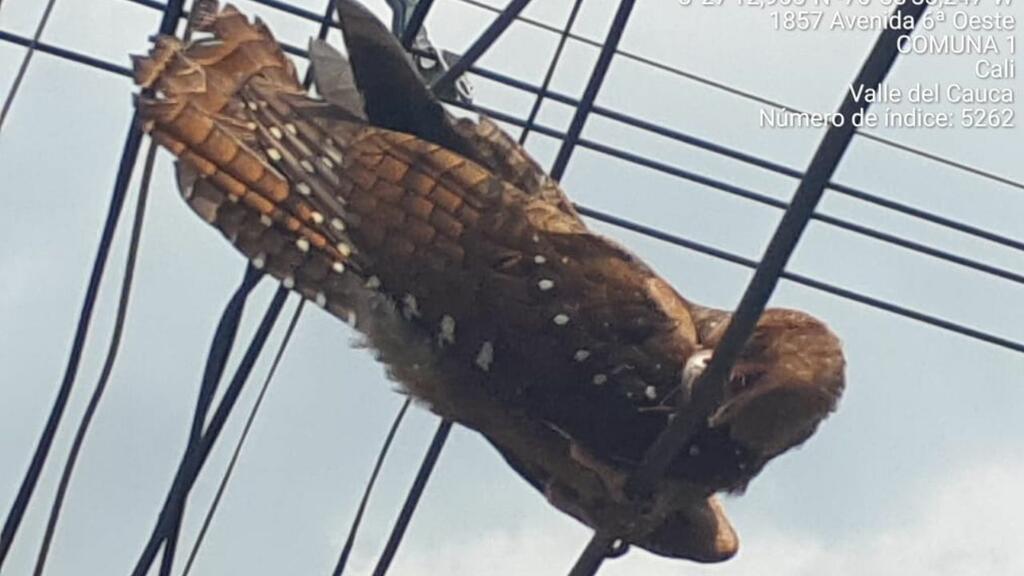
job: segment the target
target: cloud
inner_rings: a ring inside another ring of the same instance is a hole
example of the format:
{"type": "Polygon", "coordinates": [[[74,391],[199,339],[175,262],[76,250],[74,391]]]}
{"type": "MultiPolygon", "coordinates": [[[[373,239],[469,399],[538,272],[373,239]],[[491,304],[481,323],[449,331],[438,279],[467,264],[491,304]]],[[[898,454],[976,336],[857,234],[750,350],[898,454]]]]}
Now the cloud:
{"type": "MultiPolygon", "coordinates": [[[[601,576],[727,575],[732,576],[962,576],[1024,574],[1024,555],[1018,553],[1024,545],[1024,499],[1019,491],[1020,479],[1024,477],[1024,464],[1008,459],[967,467],[935,482],[891,515],[883,515],[884,525],[869,526],[841,541],[830,542],[828,535],[800,535],[775,531],[768,526],[743,529],[744,540],[739,557],[722,565],[704,566],[662,559],[636,550],[624,558],[606,563],[601,576]]],[[[427,547],[410,547],[400,554],[392,571],[395,576],[420,576],[439,573],[452,576],[486,574],[497,576],[565,574],[588,538],[586,531],[556,519],[533,525],[522,525],[513,530],[483,531],[476,536],[458,542],[439,539],[427,547]]],[[[837,487],[837,497],[842,498],[842,487],[837,487]]],[[[871,504],[850,502],[851,506],[871,504]]]]}

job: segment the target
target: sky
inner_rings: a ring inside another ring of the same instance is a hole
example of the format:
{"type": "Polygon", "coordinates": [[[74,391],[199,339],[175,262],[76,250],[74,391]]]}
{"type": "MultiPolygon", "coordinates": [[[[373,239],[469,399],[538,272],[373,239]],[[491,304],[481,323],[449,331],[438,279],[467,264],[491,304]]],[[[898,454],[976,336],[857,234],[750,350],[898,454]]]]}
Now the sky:
{"type": "MultiPolygon", "coordinates": [[[[801,308],[828,322],[846,346],[848,387],[839,409],[806,445],[773,461],[742,496],[723,498],[742,545],[736,559],[713,567],[665,559],[637,550],[604,566],[606,575],[850,576],[859,575],[959,576],[1024,574],[1024,498],[1017,487],[1024,474],[1024,356],[783,280],[771,305],[801,308]]],[[[59,384],[132,111],[130,80],[40,54],[35,58],[0,139],[0,388],[0,510],[13,499],[59,384]]],[[[154,175],[124,343],[112,379],[84,447],[47,566],[47,574],[117,574],[129,571],[151,529],[186,440],[205,356],[217,319],[244,270],[243,258],[188,210],[175,189],[169,156],[161,152],[154,175]]],[[[402,399],[366,351],[349,348],[354,336],[346,325],[310,306],[300,320],[191,574],[325,574],[333,567],[380,444],[402,399]]],[[[390,572],[395,576],[565,574],[589,537],[590,530],[546,504],[474,431],[455,428],[390,572]]],[[[675,0],[639,1],[622,41],[622,49],[806,111],[835,110],[874,41],[869,31],[784,32],[771,30],[771,10],[736,5],[683,7],[675,0]]],[[[812,221],[788,268],[794,272],[1017,341],[1024,341],[1024,287],[812,221]]],[[[757,260],[782,212],[579,147],[562,182],[574,201],[757,260]]],[[[823,131],[758,127],[760,105],[622,57],[615,59],[597,104],[798,169],[806,168],[823,131]]],[[[1024,191],[856,137],[834,181],[1024,241],[1024,191]]],[[[30,573],[64,456],[99,371],[111,329],[140,169],[115,244],[76,387],[52,455],[2,576],[30,573]]],[[[126,65],[128,54],[144,52],[161,14],[125,0],[63,1],[58,3],[43,40],[126,65]]],[[[584,137],[786,201],[797,181],[592,115],[584,137]]],[[[438,420],[419,406],[411,411],[383,471],[352,559],[352,574],[370,573],[438,420]]],[[[734,308],[752,272],[745,268],[605,225],[593,226],[635,251],[693,301],[734,308]]],[[[1024,130],[1016,129],[874,129],[869,132],[1023,182],[1024,130]]],[[[1017,252],[829,192],[818,211],[1024,274],[1024,256],[1017,252]]],[[[1024,94],[1024,81],[975,79],[974,56],[913,54],[898,60],[889,82],[905,91],[916,83],[1009,88],[1024,94]]],[[[516,23],[481,61],[481,65],[539,84],[558,38],[552,33],[516,23]]],[[[182,540],[188,550],[272,356],[265,352],[190,500],[182,540]]],[[[454,0],[438,0],[426,23],[435,44],[458,53],[470,44],[494,15],[454,0]]],[[[552,88],[578,97],[598,50],[570,40],[552,88]]],[[[317,25],[241,0],[240,9],[263,17],[283,41],[303,46],[317,25]]],[[[476,77],[476,102],[524,117],[533,102],[529,96],[476,77]]],[[[29,37],[43,7],[39,0],[4,0],[0,29],[29,37]]],[[[617,4],[609,0],[589,0],[573,32],[601,39],[617,4]]],[[[249,302],[238,342],[245,345],[276,287],[265,279],[249,302]]],[[[525,14],[561,28],[571,4],[565,0],[533,2],[525,14]]],[[[0,86],[9,86],[24,50],[0,43],[0,86]]],[[[573,110],[550,101],[541,108],[540,123],[564,131],[573,110]]],[[[558,142],[533,133],[526,146],[545,167],[553,162],[558,142]]],[[[836,0],[825,16],[884,14],[881,0],[859,8],[836,0]]],[[[297,299],[291,297],[267,347],[275,351],[297,299]]],[[[994,0],[980,0],[977,13],[1024,15],[1021,6],[995,9],[994,0]]],[[[325,0],[295,0],[297,4],[320,13],[325,0]]],[[[960,111],[954,104],[934,104],[926,110],[960,111]]],[[[951,32],[950,18],[930,34],[951,32]]],[[[386,16],[382,0],[369,6],[386,16]]]]}

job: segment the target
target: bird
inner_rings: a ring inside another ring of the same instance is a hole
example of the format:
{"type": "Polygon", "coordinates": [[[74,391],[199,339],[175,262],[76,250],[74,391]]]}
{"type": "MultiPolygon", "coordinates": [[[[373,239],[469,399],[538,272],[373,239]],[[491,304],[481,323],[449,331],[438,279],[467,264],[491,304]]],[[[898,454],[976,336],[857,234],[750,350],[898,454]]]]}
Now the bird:
{"type": "Polygon", "coordinates": [[[404,49],[377,18],[356,0],[335,1],[347,54],[320,40],[309,45],[316,93],[307,90],[265,22],[250,19],[230,4],[197,21],[197,35],[187,43],[168,35],[156,38],[148,54],[132,57],[140,127],[176,158],[177,186],[188,205],[260,270],[354,328],[400,388],[436,414],[480,433],[515,471],[560,510],[595,529],[621,535],[621,541],[663,556],[706,562],[726,561],[738,551],[738,538],[720,503],[720,493],[741,493],[770,460],[806,441],[837,406],[845,386],[845,361],[840,340],[823,322],[802,311],[774,308],[764,311],[731,373],[721,400],[645,499],[630,494],[625,485],[707,366],[730,321],[731,313],[687,300],[633,252],[589,229],[560,185],[509,135],[486,115],[455,117],[427,87],[404,49]]]}

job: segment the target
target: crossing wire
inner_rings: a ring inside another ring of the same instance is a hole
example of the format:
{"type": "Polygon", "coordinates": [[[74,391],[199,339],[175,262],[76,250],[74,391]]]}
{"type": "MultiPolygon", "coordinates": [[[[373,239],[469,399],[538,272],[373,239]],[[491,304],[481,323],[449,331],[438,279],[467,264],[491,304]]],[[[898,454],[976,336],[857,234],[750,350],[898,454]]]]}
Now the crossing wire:
{"type": "MultiPolygon", "coordinates": [[[[807,113],[799,108],[779,102],[739,88],[698,75],[633,52],[621,49],[616,52],[622,57],[693,81],[750,101],[774,107],[788,112],[807,113]]],[[[1024,183],[954,160],[865,131],[857,130],[857,134],[861,137],[875,141],[885,146],[895,148],[1001,184],[1024,190],[1024,183]]],[[[532,18],[521,16],[518,21],[549,32],[561,34],[562,29],[532,18]]],[[[458,0],[459,2],[492,12],[502,10],[478,0],[458,0]]],[[[584,36],[570,33],[569,38],[600,49],[602,44],[598,41],[584,36]]]]}
{"type": "MultiPolygon", "coordinates": [[[[593,104],[592,112],[620,123],[770,171],[797,179],[803,178],[803,173],[797,169],[644,120],[640,118],[593,104]]],[[[949,229],[995,243],[1014,250],[1024,252],[1024,241],[1012,238],[852,187],[830,182],[829,189],[859,200],[949,229]]],[[[568,95],[536,86],[516,78],[473,65],[468,67],[468,71],[487,79],[577,108],[582,102],[568,95]]],[[[1024,280],[1024,276],[988,265],[980,265],[974,269],[1017,282],[1024,280]]],[[[642,162],[631,161],[659,171],[685,178],[687,173],[645,157],[642,162]]],[[[946,257],[937,250],[916,245],[907,248],[967,266],[971,264],[959,259],[946,257]]],[[[764,204],[784,209],[785,203],[763,195],[748,193],[747,197],[764,204]]],[[[604,145],[601,151],[624,159],[640,157],[621,155],[621,150],[604,145]]],[[[285,50],[293,55],[306,58],[306,50],[284,44],[285,50]]],[[[432,52],[413,49],[415,55],[429,58],[437,58],[432,52]]],[[[299,11],[292,14],[305,18],[316,17],[305,11],[299,11]]],[[[718,189],[735,194],[736,187],[726,186],[718,189]]],[[[1008,181],[1015,186],[1024,188],[1024,184],[1008,181]]],[[[852,230],[859,234],[872,234],[862,230],[852,230]]],[[[615,53],[623,56],[627,54],[620,50],[615,53]]],[[[254,0],[266,4],[270,0],[254,0]]],[[[597,47],[602,44],[592,41],[597,47]]]]}
{"type": "MultiPolygon", "coordinates": [[[[854,136],[852,117],[869,109],[870,104],[855,97],[852,90],[844,99],[837,113],[846,121],[841,125],[830,126],[813,157],[808,169],[775,232],[715,351],[707,368],[694,382],[691,399],[679,405],[666,428],[646,451],[639,468],[631,474],[626,487],[631,495],[645,497],[652,492],[659,479],[724,397],[724,389],[740,352],[747,343],[797,244],[841,159],[854,136]]],[[[875,86],[882,83],[898,56],[898,42],[901,35],[911,33],[927,7],[926,3],[906,6],[896,5],[892,21],[913,23],[909,30],[885,27],[851,87],[875,86]]],[[[597,572],[619,534],[597,530],[571,571],[569,576],[591,576],[597,572]]]]}
{"type": "MultiPolygon", "coordinates": [[[[786,272],[784,278],[805,286],[955,333],[1017,352],[1024,352],[1024,343],[1003,337],[968,326],[824,282],[804,275],[786,272]]],[[[756,261],[649,226],[584,206],[576,205],[581,213],[616,227],[625,229],[664,242],[685,248],[750,268],[756,267],[756,261]]],[[[648,167],[681,177],[692,173],[590,140],[581,137],[579,145],[629,162],[648,167]]],[[[38,50],[66,59],[125,76],[131,76],[131,71],[122,66],[102,61],[41,42],[38,50]]],[[[463,103],[451,101],[450,105],[484,113],[497,120],[524,127],[525,121],[498,110],[479,105],[469,108],[463,103]]],[[[553,138],[563,138],[563,133],[543,125],[534,125],[534,131],[553,138]]],[[[27,39],[0,30],[0,39],[22,44],[27,43],[27,39]]],[[[729,184],[716,180],[702,178],[702,182],[724,189],[736,189],[729,184]]],[[[304,51],[293,49],[299,55],[305,55],[304,51]]]]}
{"type": "MultiPolygon", "coordinates": [[[[68,402],[74,384],[91,323],[92,317],[113,239],[126,196],[133,169],[142,141],[142,134],[133,121],[126,138],[108,210],[95,256],[63,377],[43,431],[0,533],[0,569],[1,571],[37,484],[68,402]]],[[[181,17],[184,0],[170,0],[167,4],[159,28],[160,33],[170,34],[174,32],[181,17]]]]}
{"type": "Polygon", "coordinates": [[[343,576],[349,558],[368,503],[380,471],[392,444],[395,436],[411,403],[411,399],[406,398],[395,417],[380,449],[370,476],[366,484],[359,504],[332,576],[343,576]]]}
{"type": "Polygon", "coordinates": [[[48,22],[56,0],[48,0],[33,36],[32,41],[27,50],[24,56],[0,111],[0,134],[2,134],[3,127],[12,105],[15,97],[19,90],[41,37],[44,30],[48,22]]]}
{"type": "Polygon", "coordinates": [[[130,299],[151,179],[155,158],[156,148],[151,145],[147,152],[131,230],[126,261],[114,324],[105,359],[96,385],[81,419],[63,468],[56,493],[51,506],[46,526],[33,573],[36,576],[42,575],[76,463],[93,418],[101,402],[119,352],[130,299]]]}
{"type": "Polygon", "coordinates": [[[242,432],[235,446],[217,489],[204,517],[199,531],[191,548],[181,576],[187,576],[190,572],[224,494],[235,469],[242,450],[248,437],[272,381],[278,369],[287,347],[290,342],[304,307],[306,300],[302,299],[298,303],[258,394],[244,424],[242,432]]]}
{"type": "MultiPolygon", "coordinates": [[[[78,54],[73,51],[54,47],[50,50],[44,50],[42,45],[38,40],[38,33],[35,40],[30,43],[30,49],[34,52],[37,48],[41,51],[48,51],[56,55],[60,55],[63,57],[70,57],[79,61],[84,64],[88,64],[92,66],[113,72],[121,74],[126,74],[127,70],[123,67],[119,67],[115,65],[111,65],[110,63],[105,63],[101,60],[80,54],[78,54]]],[[[1000,177],[992,175],[978,169],[969,166],[965,168],[962,164],[952,162],[923,153],[919,151],[914,151],[913,149],[909,149],[908,151],[928,157],[938,161],[943,162],[955,166],[961,167],[968,170],[983,176],[987,177],[1008,183],[1018,188],[1023,188],[1019,182],[1014,182],[1005,178],[1000,179],[1000,177]]],[[[277,2],[270,0],[254,0],[258,3],[284,10],[303,17],[307,17],[310,12],[292,6],[283,2],[277,2]]],[[[134,2],[152,7],[157,7],[162,8],[166,10],[171,10],[172,6],[175,2],[172,1],[165,5],[161,3],[150,0],[130,0],[134,2]]],[[[6,33],[0,32],[0,40],[4,40],[13,41],[16,43],[22,43],[25,45],[23,42],[18,42],[18,40],[23,40],[15,36],[6,33]]],[[[597,145],[597,142],[589,142],[587,140],[579,139],[578,142],[573,142],[569,144],[569,151],[573,145],[574,147],[574,143],[579,143],[580,146],[585,146],[589,143],[593,149],[593,145],[597,145]]],[[[579,108],[590,109],[593,102],[593,98],[591,97],[589,102],[586,101],[587,98],[585,96],[585,101],[583,107],[580,106],[580,102],[577,102],[578,114],[580,114],[579,108]]],[[[91,315],[91,304],[83,306],[83,312],[82,317],[87,317],[91,315]]],[[[5,534],[5,537],[2,545],[9,547],[10,539],[6,537],[7,525],[10,521],[12,517],[8,517],[8,522],[5,526],[4,530],[5,534]]],[[[538,97],[540,102],[540,98],[544,97],[547,91],[547,85],[538,90],[538,97]]],[[[5,548],[0,548],[0,566],[2,566],[3,558],[5,556],[6,550],[5,548]]],[[[786,278],[786,275],[779,269],[779,273],[775,278],[775,282],[779,278],[786,278]]],[[[890,145],[902,149],[907,150],[907,148],[897,144],[899,143],[890,142],[890,145]]],[[[465,68],[472,70],[470,66],[472,63],[472,59],[468,59],[465,68]]],[[[599,107],[594,106],[592,111],[596,114],[601,113],[599,107]]],[[[525,122],[525,126],[528,128],[534,119],[531,118],[525,122]]],[[[588,211],[591,213],[587,214],[592,217],[598,217],[594,214],[600,214],[596,211],[588,211]]],[[[575,38],[579,39],[580,37],[572,35],[571,36],[567,29],[565,32],[566,36],[575,38]]],[[[641,225],[636,225],[633,230],[640,231],[644,228],[641,225]]],[[[794,209],[792,204],[787,210],[787,214],[794,209]]],[[[625,221],[617,224],[618,225],[629,224],[632,222],[625,221]]],[[[461,0],[465,2],[473,4],[472,0],[461,0]]],[[[73,352],[72,357],[75,358],[75,346],[73,346],[73,352]]],[[[137,154],[137,145],[135,146],[136,151],[132,156],[131,154],[133,160],[135,154],[137,154]]],[[[112,208],[111,212],[114,213],[114,203],[112,200],[112,208]]],[[[658,231],[647,230],[645,233],[658,232],[658,231]]],[[[275,296],[275,302],[277,297],[281,296],[281,292],[279,290],[279,294],[275,296]]],[[[126,152],[128,149],[127,144],[131,142],[130,138],[126,144],[126,152]]],[[[799,176],[799,173],[792,173],[789,175],[799,176]]],[[[87,291],[87,295],[86,304],[89,301],[88,296],[89,291],[87,291]]],[[[442,428],[438,428],[438,435],[440,435],[442,428]]],[[[270,315],[268,313],[267,317],[263,317],[265,322],[270,315]]],[[[102,252],[102,241],[100,244],[100,252],[102,252]]],[[[609,112],[612,114],[618,114],[611,111],[603,111],[605,112],[609,112]]],[[[77,361],[75,361],[75,365],[75,370],[77,370],[77,361]]],[[[119,170],[119,182],[121,178],[121,173],[119,170]]],[[[94,262],[94,269],[93,271],[95,274],[96,266],[94,262]]],[[[576,139],[571,137],[565,139],[571,140],[576,139]]],[[[97,253],[97,264],[100,259],[97,253]]],[[[167,18],[167,14],[165,11],[165,23],[167,18]]],[[[78,332],[76,335],[76,343],[78,340],[78,332]]],[[[293,53],[297,51],[293,47],[292,51],[293,53]]],[[[72,364],[71,359],[69,362],[69,366],[73,365],[72,364]]],[[[218,416],[220,413],[220,407],[218,407],[218,416]]],[[[575,136],[579,137],[579,130],[575,136]]],[[[1015,348],[1020,352],[1021,352],[1021,348],[1015,348]]],[[[178,13],[179,11],[179,16],[181,11],[179,6],[178,13]]],[[[868,137],[870,136],[867,134],[861,134],[868,137]]],[[[584,206],[582,210],[588,210],[584,206]]],[[[709,369],[709,373],[711,373],[713,369],[709,369]]],[[[59,420],[59,412],[56,419],[59,420]]],[[[92,283],[90,281],[90,288],[92,287],[92,283]]],[[[585,112],[583,116],[585,117],[587,113],[585,112]]],[[[606,220],[610,220],[612,218],[606,218],[606,220]]],[[[98,280],[96,283],[98,290],[98,280]]],[[[68,373],[66,370],[66,380],[68,373]]],[[[128,174],[130,177],[130,168],[128,174]]],[[[105,226],[104,224],[104,235],[105,233],[105,226]]],[[[630,228],[628,225],[624,228],[630,228]]],[[[322,31],[326,30],[325,26],[322,31]]],[[[482,49],[478,52],[482,53],[482,49]]],[[[108,222],[110,222],[110,218],[109,216],[108,222]]],[[[1016,248],[1020,248],[1019,244],[1016,248]]],[[[88,327],[86,325],[86,333],[88,327]]],[[[51,421],[52,419],[52,411],[51,413],[51,421]]],[[[37,447],[37,455],[39,451],[37,447]]],[[[16,525],[13,529],[16,530],[16,525]]],[[[82,337],[84,340],[84,333],[82,337]]],[[[30,497],[31,495],[31,488],[30,490],[30,497]]],[[[987,232],[985,231],[978,231],[981,232],[987,232]]],[[[164,27],[162,24],[162,30],[164,27]]],[[[581,123],[581,129],[582,127],[582,121],[581,123]]],[[[675,139],[681,139],[680,137],[675,139]]],[[[786,169],[792,171],[792,169],[786,169]]],[[[982,270],[981,268],[976,270],[982,270]]],[[[778,207],[783,207],[781,206],[775,206],[778,207]]],[[[81,351],[79,351],[80,356],[81,351]]],[[[217,417],[215,415],[215,420],[217,417]]],[[[30,466],[30,471],[32,469],[30,466]]],[[[827,181],[827,178],[824,179],[827,181]]],[[[234,384],[234,381],[231,382],[234,384]]],[[[59,410],[62,412],[62,409],[59,410]]],[[[221,406],[223,406],[223,402],[221,406]]],[[[81,329],[81,322],[80,327],[81,329]]],[[[58,399],[59,401],[59,394],[58,399]]],[[[45,439],[45,432],[44,437],[45,439]]],[[[806,176],[805,179],[806,182],[806,176]]],[[[803,183],[802,186],[803,189],[803,183]]],[[[798,194],[799,197],[799,191],[798,194]]],[[[282,298],[283,301],[283,295],[282,298]]],[[[279,309],[280,312],[280,306],[279,309]]],[[[20,497],[20,491],[19,494],[20,497]]]]}

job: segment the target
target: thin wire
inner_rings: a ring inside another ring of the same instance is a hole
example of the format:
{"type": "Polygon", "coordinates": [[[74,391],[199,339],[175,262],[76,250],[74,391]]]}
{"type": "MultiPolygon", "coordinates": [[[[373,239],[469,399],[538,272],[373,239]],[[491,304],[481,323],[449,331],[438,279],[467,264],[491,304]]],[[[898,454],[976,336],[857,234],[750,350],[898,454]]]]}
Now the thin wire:
{"type": "MultiPolygon", "coordinates": [[[[241,283],[231,298],[217,326],[207,359],[185,452],[187,461],[188,455],[196,452],[203,440],[203,428],[236,338],[247,298],[262,277],[262,273],[247,264],[241,283]]],[[[159,576],[169,576],[176,553],[176,549],[186,504],[187,488],[173,503],[171,516],[162,533],[164,545],[159,576]]]]}
{"type": "Polygon", "coordinates": [[[388,570],[407,529],[417,505],[452,428],[452,424],[450,420],[443,419],[439,424],[437,429],[406,499],[379,560],[371,576],[384,576],[388,570]]]}
{"type": "Polygon", "coordinates": [[[2,134],[3,127],[16,95],[19,90],[42,34],[47,24],[56,0],[48,0],[27,51],[23,58],[10,89],[0,110],[0,134],[2,134]]]}
{"type": "Polygon", "coordinates": [[[421,29],[429,11],[433,4],[434,0],[417,0],[416,4],[410,17],[408,22],[404,23],[400,40],[401,45],[407,49],[411,46],[421,29]]]}
{"type": "Polygon", "coordinates": [[[565,138],[562,143],[550,170],[550,176],[557,181],[561,181],[573,151],[579,140],[582,130],[605,78],[635,4],[635,0],[621,0],[610,25],[609,29],[578,106],[576,107],[565,138]]]}
{"type": "MultiPolygon", "coordinates": [[[[43,431],[21,484],[0,532],[0,571],[3,566],[44,466],[71,393],[90,326],[93,312],[115,232],[143,135],[134,120],[126,138],[106,218],[95,257],[63,377],[43,431]]],[[[183,0],[172,0],[168,4],[159,28],[162,33],[173,33],[180,16],[183,0]]]]}
{"type": "Polygon", "coordinates": [[[103,396],[119,351],[128,309],[147,202],[156,149],[152,143],[147,152],[136,206],[135,215],[130,237],[127,256],[114,325],[103,367],[91,397],[78,427],[61,475],[57,491],[52,504],[33,574],[37,576],[42,575],[73,472],[86,435],[103,396]]]}
{"type": "Polygon", "coordinates": [[[187,576],[190,572],[198,552],[204,540],[213,518],[218,508],[237,463],[244,445],[267,392],[293,334],[306,302],[305,298],[299,301],[256,399],[250,411],[240,436],[236,443],[234,450],[218,486],[216,493],[206,514],[196,539],[191,549],[181,576],[187,576]]]}
{"type": "Polygon", "coordinates": [[[395,417],[382,446],[379,451],[378,456],[366,485],[347,537],[332,576],[342,576],[355,541],[367,505],[378,476],[398,430],[411,403],[411,399],[407,397],[400,408],[395,417]]]}
{"type": "MultiPolygon", "coordinates": [[[[783,277],[800,284],[878,309],[921,322],[970,338],[1019,352],[1024,351],[1024,344],[973,328],[832,285],[812,278],[787,272],[783,277]]],[[[696,242],[691,241],[643,224],[605,214],[603,217],[592,216],[614,226],[741,265],[752,268],[756,266],[755,261],[696,242]]],[[[659,163],[582,138],[578,145],[631,162],[661,170],[674,175],[678,169],[659,163]]],[[[39,49],[63,58],[122,75],[128,76],[132,73],[127,69],[71,53],[66,54],[41,43],[39,49]]],[[[523,127],[526,121],[497,110],[478,105],[471,107],[459,102],[447,102],[452,105],[474,111],[484,112],[494,119],[523,127]]],[[[539,133],[555,138],[562,138],[565,134],[544,125],[534,125],[533,129],[539,133]]],[[[601,214],[597,211],[577,204],[578,210],[601,214]]],[[[15,35],[12,41],[19,43],[26,40],[15,35]]],[[[4,40],[5,33],[0,30],[0,40],[4,40]]],[[[731,185],[719,183],[727,188],[731,185]]]]}
{"type": "Polygon", "coordinates": [[[467,71],[493,44],[516,18],[525,7],[529,4],[530,0],[510,0],[509,4],[500,11],[498,15],[457,61],[440,76],[433,81],[430,87],[435,93],[448,86],[467,71]]]}
{"type": "MultiPolygon", "coordinates": [[[[783,175],[799,179],[803,177],[802,171],[700,138],[595,104],[592,112],[635,128],[654,133],[660,136],[783,175]]],[[[1024,251],[1024,242],[994,233],[971,225],[903,204],[848,186],[832,182],[828,185],[829,189],[844,195],[963,233],[981,238],[1020,251],[1024,251]]],[[[471,72],[480,76],[512,87],[543,96],[573,107],[579,106],[580,100],[561,93],[542,89],[531,84],[490,70],[474,67],[471,72]]]]}
{"type": "MultiPolygon", "coordinates": [[[[220,367],[214,378],[204,378],[190,432],[188,450],[194,450],[201,438],[203,426],[214,392],[220,381],[229,350],[234,341],[235,335],[234,330],[230,336],[229,341],[220,360],[220,367]]],[[[183,498],[172,528],[166,536],[159,574],[159,576],[171,576],[177,545],[180,535],[182,519],[186,502],[183,498]]],[[[182,37],[182,42],[189,42],[197,22],[204,18],[211,17],[216,13],[218,6],[217,0],[193,0],[182,37]]],[[[260,275],[247,269],[246,278],[252,273],[252,286],[256,283],[260,275]]]]}
{"type": "MultiPolygon", "coordinates": [[[[151,535],[132,572],[132,576],[143,576],[148,573],[158,551],[181,509],[181,502],[187,497],[236,403],[273,327],[289,293],[287,289],[279,286],[238,366],[232,379],[215,411],[197,448],[184,454],[151,535]]],[[[229,314],[230,310],[225,310],[225,315],[229,314]]]]}
{"type": "MultiPolygon", "coordinates": [[[[830,126],[813,157],[807,171],[774,234],[720,342],[715,348],[711,362],[693,385],[692,398],[678,406],[667,426],[645,453],[640,465],[627,481],[627,490],[634,495],[649,495],[655,484],[723,397],[726,383],[740,352],[749,339],[794,250],[833,174],[854,136],[853,117],[869,108],[871,103],[858,100],[851,89],[837,112],[846,122],[830,126]]],[[[887,28],[881,33],[852,86],[876,86],[882,83],[899,55],[898,40],[907,28],[887,28]]],[[[588,576],[596,573],[607,553],[608,543],[617,535],[598,530],[571,572],[572,576],[588,576]]],[[[897,5],[891,21],[916,23],[928,6],[924,3],[907,7],[897,5]]]]}
{"type": "MultiPolygon", "coordinates": [[[[631,488],[644,492],[648,490],[682,448],[697,426],[710,413],[712,406],[723,395],[723,386],[735,360],[751,334],[784,270],[825,188],[853,137],[852,116],[870,108],[870,102],[857,101],[852,92],[845,97],[838,113],[847,121],[843,126],[832,126],[827,130],[793,199],[777,228],[721,340],[707,369],[694,384],[692,404],[676,411],[677,416],[646,453],[643,463],[630,480],[631,488]]],[[[880,35],[852,86],[875,86],[882,83],[898,56],[898,39],[906,28],[885,28],[880,35]]],[[[928,6],[924,3],[918,5],[896,6],[891,21],[916,23],[928,6]]]]}
{"type": "Polygon", "coordinates": [[[582,0],[575,0],[545,75],[527,118],[526,124],[520,134],[518,141],[520,145],[524,145],[533,124],[536,120],[545,95],[549,88],[566,43],[570,32],[575,22],[582,4],[582,0]]]}
{"type": "MultiPolygon", "coordinates": [[[[626,50],[618,49],[617,54],[623,57],[708,86],[751,101],[788,111],[802,113],[801,109],[704,77],[626,50]]],[[[969,173],[1016,188],[1024,190],[1024,183],[960,162],[870,133],[857,130],[859,136],[969,173]]],[[[563,30],[549,24],[521,15],[518,20],[526,24],[555,33],[561,34],[563,30]]],[[[478,0],[459,0],[459,2],[493,12],[501,10],[478,0]]],[[[591,46],[601,48],[601,43],[593,39],[575,34],[569,34],[569,38],[591,46]]]]}
{"type": "MultiPolygon", "coordinates": [[[[799,170],[734,149],[595,104],[592,112],[632,127],[651,132],[684,144],[690,145],[780,174],[799,179],[803,177],[803,173],[799,170]]],[[[999,244],[1012,249],[1024,252],[1024,242],[930,212],[841,184],[830,183],[828,188],[844,195],[949,229],[999,244]]],[[[472,65],[469,71],[482,77],[574,107],[580,106],[580,100],[565,94],[545,89],[506,75],[472,65]]],[[[306,51],[283,43],[284,51],[299,57],[307,57],[306,51]]],[[[413,48],[413,54],[429,58],[436,58],[435,54],[413,48]]],[[[642,163],[649,167],[667,166],[645,158],[642,163]]],[[[634,162],[635,155],[620,155],[616,156],[634,162]]],[[[605,150],[618,150],[606,146],[605,150]]],[[[581,139],[581,146],[586,139],[581,139]]]]}

